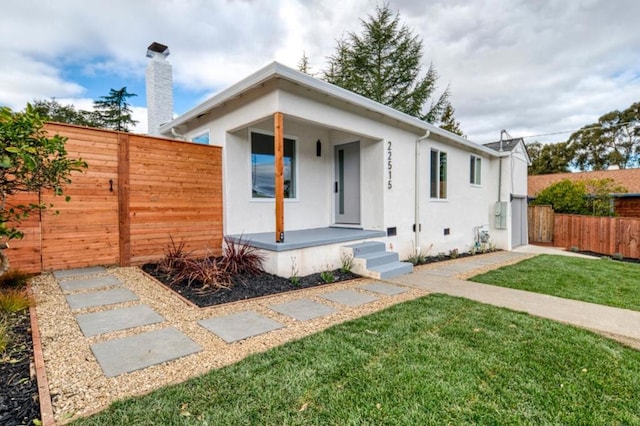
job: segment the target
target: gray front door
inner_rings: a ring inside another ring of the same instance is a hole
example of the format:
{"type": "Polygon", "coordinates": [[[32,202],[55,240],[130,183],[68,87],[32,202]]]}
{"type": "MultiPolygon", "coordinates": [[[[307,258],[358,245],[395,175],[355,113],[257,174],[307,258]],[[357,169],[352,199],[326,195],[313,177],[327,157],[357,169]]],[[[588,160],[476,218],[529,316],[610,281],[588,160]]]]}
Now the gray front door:
{"type": "Polygon", "coordinates": [[[338,224],[360,224],[360,158],[359,141],[342,145],[338,145],[334,147],[335,169],[335,182],[334,186],[335,198],[335,222],[338,224]]]}

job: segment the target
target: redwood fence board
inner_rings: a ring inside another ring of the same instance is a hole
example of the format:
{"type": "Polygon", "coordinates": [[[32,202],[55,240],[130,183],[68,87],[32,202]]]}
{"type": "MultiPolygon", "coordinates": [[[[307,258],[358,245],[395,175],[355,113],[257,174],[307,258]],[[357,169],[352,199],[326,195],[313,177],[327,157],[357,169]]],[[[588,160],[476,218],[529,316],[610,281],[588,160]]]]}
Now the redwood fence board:
{"type": "Polygon", "coordinates": [[[222,148],[218,147],[131,134],[48,122],[45,128],[50,133],[67,137],[66,149],[70,157],[81,158],[90,166],[82,173],[73,173],[64,194],[72,197],[69,203],[49,193],[15,195],[9,202],[19,203],[40,198],[45,203],[52,202],[58,214],[48,211],[33,215],[18,228],[26,234],[24,239],[11,241],[11,247],[5,251],[13,267],[31,272],[101,265],[130,265],[156,260],[162,257],[172,238],[177,243],[184,242],[188,250],[201,254],[220,255],[222,248],[222,148]]]}
{"type": "Polygon", "coordinates": [[[640,218],[616,217],[597,217],[577,215],[559,214],[555,213],[554,245],[558,247],[571,248],[609,255],[618,253],[625,257],[634,258],[640,258],[640,218]]]}

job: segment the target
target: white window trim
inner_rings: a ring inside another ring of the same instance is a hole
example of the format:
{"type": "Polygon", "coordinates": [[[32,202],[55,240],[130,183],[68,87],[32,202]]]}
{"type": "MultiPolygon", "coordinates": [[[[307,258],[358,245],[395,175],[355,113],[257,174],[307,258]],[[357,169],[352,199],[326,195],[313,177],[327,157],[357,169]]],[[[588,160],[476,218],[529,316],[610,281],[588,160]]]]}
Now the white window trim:
{"type": "Polygon", "coordinates": [[[449,156],[448,152],[437,148],[431,148],[429,152],[429,198],[431,202],[447,202],[449,193],[448,176],[449,156]],[[437,190],[438,194],[438,197],[431,197],[431,153],[436,151],[438,154],[437,170],[438,182],[437,190]],[[447,159],[447,169],[446,180],[445,180],[447,184],[446,197],[440,197],[440,179],[440,156],[441,152],[445,154],[447,159]]]}
{"type": "MultiPolygon", "coordinates": [[[[249,156],[248,179],[248,184],[249,202],[254,203],[275,203],[275,198],[254,198],[252,194],[253,193],[252,182],[252,170],[251,137],[252,132],[275,137],[275,135],[273,131],[266,130],[258,128],[249,128],[247,136],[249,156]]],[[[284,198],[285,203],[299,202],[300,185],[299,170],[299,138],[288,134],[284,134],[283,137],[294,141],[295,161],[294,175],[296,180],[295,185],[295,197],[291,198],[284,198]]]]}
{"type": "MultiPolygon", "coordinates": [[[[482,165],[483,161],[482,157],[472,154],[471,153],[470,158],[476,160],[476,166],[475,166],[477,169],[477,160],[479,160],[480,166],[480,172],[479,177],[480,183],[472,182],[471,181],[471,174],[469,177],[469,184],[473,187],[482,187],[483,177],[482,178],[483,167],[482,165]]],[[[471,173],[471,171],[469,168],[469,172],[471,173]]],[[[475,181],[475,177],[474,175],[474,179],[475,181]]]]}

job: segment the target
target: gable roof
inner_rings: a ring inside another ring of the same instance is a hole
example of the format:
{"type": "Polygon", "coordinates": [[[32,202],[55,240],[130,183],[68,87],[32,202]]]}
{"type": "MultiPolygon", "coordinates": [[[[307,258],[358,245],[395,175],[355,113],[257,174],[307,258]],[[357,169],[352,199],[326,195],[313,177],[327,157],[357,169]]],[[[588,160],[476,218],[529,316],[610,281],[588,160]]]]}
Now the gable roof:
{"type": "Polygon", "coordinates": [[[569,179],[573,181],[593,179],[603,179],[607,178],[612,179],[618,184],[626,188],[629,194],[640,194],[640,167],[633,169],[606,170],[572,173],[564,173],[540,175],[528,176],[528,197],[535,197],[541,191],[551,185],[565,179],[569,179]]]}
{"type": "Polygon", "coordinates": [[[196,118],[232,99],[239,97],[248,90],[263,85],[268,81],[278,79],[286,80],[294,84],[330,97],[349,105],[353,105],[369,111],[383,115],[389,118],[426,132],[427,130],[448,140],[494,157],[499,157],[503,154],[445,130],[419,119],[340,87],[288,67],[274,61],[235,84],[225,89],[173,120],[160,126],[160,134],[169,134],[171,130],[196,118]]]}

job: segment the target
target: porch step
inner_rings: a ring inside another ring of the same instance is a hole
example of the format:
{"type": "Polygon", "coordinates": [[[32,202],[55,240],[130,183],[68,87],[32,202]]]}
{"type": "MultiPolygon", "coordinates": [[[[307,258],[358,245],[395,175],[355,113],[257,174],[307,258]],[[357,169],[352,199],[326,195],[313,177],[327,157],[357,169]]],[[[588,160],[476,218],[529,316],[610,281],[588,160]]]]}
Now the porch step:
{"type": "Polygon", "coordinates": [[[352,271],[360,275],[378,279],[386,279],[413,272],[413,264],[406,262],[400,262],[398,254],[394,252],[386,251],[386,243],[375,241],[371,241],[343,246],[343,250],[348,254],[353,256],[354,265],[352,271]]]}

